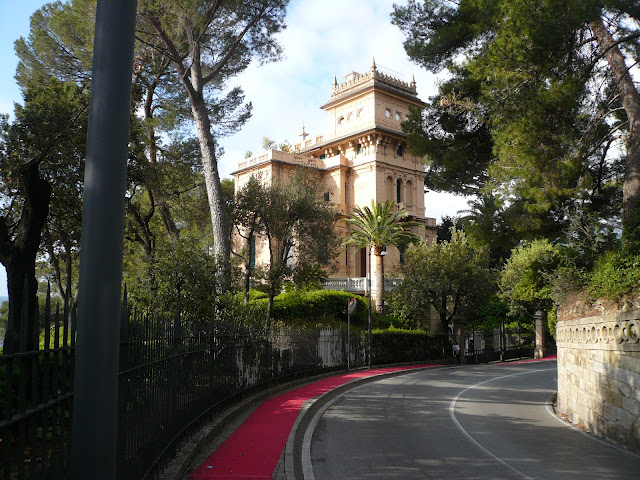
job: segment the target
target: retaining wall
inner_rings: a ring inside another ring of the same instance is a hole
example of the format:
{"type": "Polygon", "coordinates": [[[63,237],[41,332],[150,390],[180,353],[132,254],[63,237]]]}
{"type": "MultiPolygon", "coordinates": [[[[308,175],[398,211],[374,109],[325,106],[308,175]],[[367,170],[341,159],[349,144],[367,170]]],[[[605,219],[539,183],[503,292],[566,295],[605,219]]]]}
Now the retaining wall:
{"type": "Polygon", "coordinates": [[[640,310],[621,313],[569,319],[559,318],[557,327],[558,379],[558,411],[567,415],[569,421],[575,424],[583,424],[591,433],[622,445],[640,454],[640,310]]]}

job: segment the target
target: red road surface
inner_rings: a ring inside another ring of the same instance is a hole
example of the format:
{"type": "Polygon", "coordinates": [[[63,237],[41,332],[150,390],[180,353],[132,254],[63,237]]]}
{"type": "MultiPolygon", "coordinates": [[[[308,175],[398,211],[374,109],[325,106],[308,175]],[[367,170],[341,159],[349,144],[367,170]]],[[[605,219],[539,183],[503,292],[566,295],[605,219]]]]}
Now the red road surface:
{"type": "Polygon", "coordinates": [[[304,402],[353,380],[391,372],[427,367],[436,365],[411,366],[373,369],[330,377],[279,395],[263,402],[231,436],[201,465],[190,476],[191,480],[213,479],[218,480],[259,479],[270,480],[282,453],[292,428],[304,402]]]}

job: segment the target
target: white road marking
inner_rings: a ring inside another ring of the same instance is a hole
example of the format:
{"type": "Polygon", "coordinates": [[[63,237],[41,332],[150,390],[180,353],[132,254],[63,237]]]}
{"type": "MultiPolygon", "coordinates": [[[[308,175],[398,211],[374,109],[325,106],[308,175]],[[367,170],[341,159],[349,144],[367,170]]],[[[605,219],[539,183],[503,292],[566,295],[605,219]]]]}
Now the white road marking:
{"type": "Polygon", "coordinates": [[[464,393],[481,385],[497,380],[509,377],[534,373],[551,370],[555,370],[555,368],[550,369],[541,369],[530,371],[516,373],[493,378],[483,381],[462,390],[451,402],[449,408],[449,413],[452,420],[458,429],[468,440],[493,459],[504,466],[512,472],[526,480],[534,480],[500,458],[495,455],[484,447],[471,436],[462,426],[455,416],[455,407],[458,400],[464,393]]]}

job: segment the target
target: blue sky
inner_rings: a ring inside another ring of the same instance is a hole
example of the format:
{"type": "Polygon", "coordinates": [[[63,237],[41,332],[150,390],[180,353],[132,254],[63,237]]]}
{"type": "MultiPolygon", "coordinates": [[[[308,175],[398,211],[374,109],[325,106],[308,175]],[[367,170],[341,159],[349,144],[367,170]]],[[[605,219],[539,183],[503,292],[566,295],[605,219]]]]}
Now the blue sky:
{"type": "MultiPolygon", "coordinates": [[[[280,141],[296,142],[303,123],[310,134],[323,134],[326,128],[326,114],[318,108],[329,99],[334,75],[341,81],[351,71],[366,72],[375,56],[377,65],[408,81],[415,74],[419,96],[424,100],[435,93],[437,78],[409,61],[402,47],[403,36],[399,30],[389,22],[393,3],[405,3],[401,0],[291,0],[287,17],[288,28],[280,36],[285,58],[281,62],[260,66],[253,65],[237,78],[234,84],[243,85],[247,101],[253,102],[253,116],[239,133],[222,141],[226,153],[220,161],[220,174],[227,177],[247,150],[259,152],[264,136],[280,141]]],[[[13,44],[18,37],[28,35],[30,14],[47,2],[40,0],[0,0],[0,113],[12,113],[14,102],[21,102],[20,93],[13,78],[17,64],[13,44]]],[[[439,220],[441,215],[455,215],[457,211],[468,207],[465,198],[427,192],[425,200],[426,214],[439,220]]],[[[6,295],[6,277],[4,269],[0,267],[0,296],[6,295]]]]}

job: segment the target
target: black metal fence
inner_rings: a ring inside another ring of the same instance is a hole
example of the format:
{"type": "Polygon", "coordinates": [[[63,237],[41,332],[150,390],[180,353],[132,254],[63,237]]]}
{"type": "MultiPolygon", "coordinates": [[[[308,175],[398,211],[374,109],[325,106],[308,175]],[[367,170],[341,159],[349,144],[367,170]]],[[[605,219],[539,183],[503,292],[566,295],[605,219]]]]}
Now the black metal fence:
{"type": "MultiPolygon", "coordinates": [[[[118,480],[156,478],[161,470],[174,456],[180,442],[223,408],[258,390],[296,378],[346,367],[348,354],[350,367],[357,368],[366,365],[366,334],[355,330],[348,347],[346,329],[309,329],[292,327],[267,329],[217,321],[185,324],[178,313],[171,319],[129,312],[125,297],[120,327],[118,480]]],[[[53,313],[48,295],[43,312],[21,320],[19,349],[15,353],[7,349],[0,357],[0,480],[29,479],[61,479],[69,477],[69,451],[71,426],[76,322],[72,315],[56,307],[53,313]]],[[[374,335],[373,364],[442,359],[449,356],[447,336],[405,335],[374,335]]],[[[491,335],[487,334],[487,348],[475,350],[475,361],[489,361],[496,350],[491,335]]],[[[528,348],[529,343],[520,339],[518,348],[528,348]]]]}
{"type": "MultiPolygon", "coordinates": [[[[257,390],[298,377],[344,368],[350,351],[350,363],[353,368],[365,365],[365,350],[362,335],[353,335],[348,349],[345,330],[286,328],[268,330],[237,325],[221,325],[215,322],[197,326],[183,324],[179,315],[169,319],[128,312],[125,298],[120,328],[118,479],[155,478],[166,462],[172,458],[179,441],[223,407],[257,390]]],[[[9,333],[7,347],[0,356],[0,480],[69,478],[69,461],[75,344],[75,319],[58,307],[53,312],[48,294],[43,312],[21,319],[19,348],[14,353],[9,346],[16,343],[9,333]]],[[[10,324],[7,331],[13,332],[14,326],[10,324]]]]}
{"type": "MultiPolygon", "coordinates": [[[[228,326],[212,324],[198,328],[181,324],[179,316],[169,320],[134,314],[121,325],[119,441],[118,479],[154,478],[165,463],[173,458],[179,441],[217,412],[221,408],[257,390],[298,377],[346,367],[346,333],[339,330],[287,328],[266,330],[238,325],[228,326]]],[[[364,366],[364,345],[359,335],[351,339],[351,366],[364,366]]]]}
{"type": "Polygon", "coordinates": [[[58,306],[53,314],[48,295],[43,315],[36,313],[32,318],[28,318],[26,303],[22,309],[24,313],[20,326],[19,350],[12,352],[14,324],[7,325],[7,342],[0,358],[0,478],[4,480],[32,478],[45,479],[66,478],[69,467],[69,447],[73,384],[75,320],[67,321],[70,312],[64,311],[62,315],[58,306]],[[29,343],[37,348],[28,350],[29,343]]]}
{"type": "Polygon", "coordinates": [[[535,346],[535,333],[529,328],[521,327],[523,328],[511,328],[488,330],[473,330],[469,332],[465,332],[464,349],[464,355],[466,363],[486,363],[498,361],[505,361],[522,358],[529,358],[533,357],[535,346]]]}

